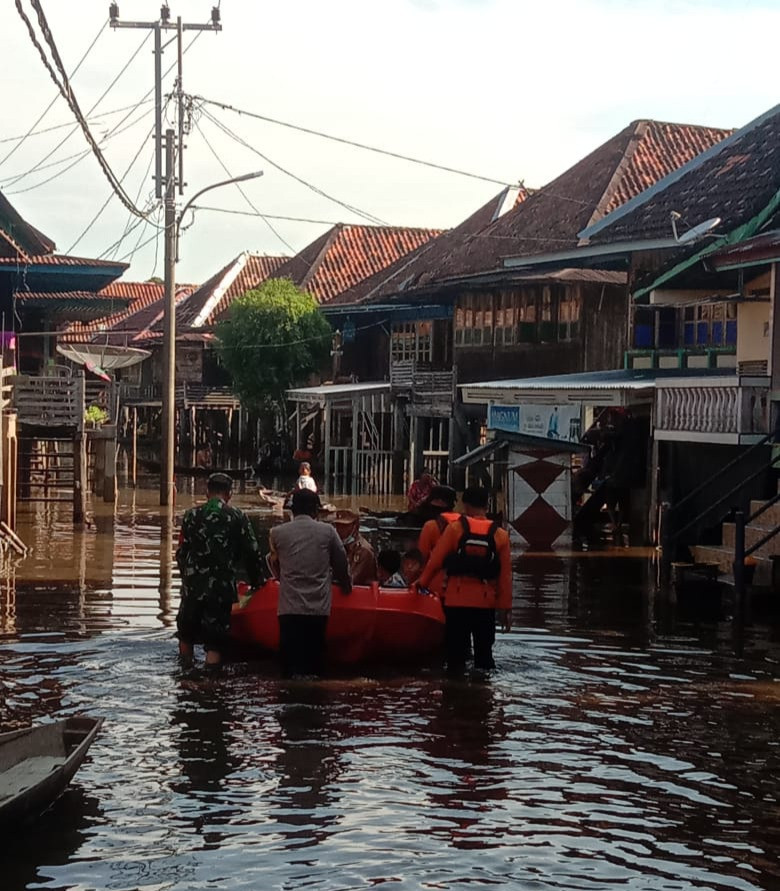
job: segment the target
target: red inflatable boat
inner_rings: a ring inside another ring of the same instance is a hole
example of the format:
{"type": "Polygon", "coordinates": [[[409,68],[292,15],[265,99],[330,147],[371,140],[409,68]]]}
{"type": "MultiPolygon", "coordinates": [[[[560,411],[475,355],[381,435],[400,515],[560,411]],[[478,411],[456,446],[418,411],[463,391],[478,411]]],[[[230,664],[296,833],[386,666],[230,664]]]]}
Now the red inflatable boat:
{"type": "MultiPolygon", "coordinates": [[[[376,583],[369,586],[356,586],[347,596],[337,586],[333,586],[332,609],[327,628],[328,658],[334,662],[349,664],[361,662],[390,661],[394,662],[427,659],[435,656],[443,641],[444,617],[440,599],[435,596],[411,593],[405,589],[380,589],[376,583]]],[[[234,604],[231,623],[231,633],[236,643],[275,653],[279,646],[279,633],[277,617],[278,580],[271,580],[255,591],[245,606],[234,604]]]]}

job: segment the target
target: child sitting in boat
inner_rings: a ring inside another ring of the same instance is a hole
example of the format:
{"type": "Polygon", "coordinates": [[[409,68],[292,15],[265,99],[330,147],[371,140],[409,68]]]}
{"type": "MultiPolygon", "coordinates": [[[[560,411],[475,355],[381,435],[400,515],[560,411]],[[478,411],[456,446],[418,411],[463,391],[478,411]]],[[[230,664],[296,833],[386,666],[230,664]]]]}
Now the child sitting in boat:
{"type": "Polygon", "coordinates": [[[419,549],[413,548],[404,553],[401,563],[401,573],[403,577],[405,586],[409,586],[417,582],[425,566],[425,558],[419,549]]]}
{"type": "Polygon", "coordinates": [[[401,556],[399,552],[395,550],[381,550],[377,556],[377,577],[380,587],[385,587],[406,588],[407,584],[401,572],[401,556]]]}

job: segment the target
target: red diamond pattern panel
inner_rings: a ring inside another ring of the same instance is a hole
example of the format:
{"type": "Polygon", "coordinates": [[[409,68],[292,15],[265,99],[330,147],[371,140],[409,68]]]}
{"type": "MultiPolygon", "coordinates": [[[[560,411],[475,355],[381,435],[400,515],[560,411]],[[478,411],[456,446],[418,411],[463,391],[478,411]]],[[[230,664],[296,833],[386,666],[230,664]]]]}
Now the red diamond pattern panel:
{"type": "Polygon", "coordinates": [[[570,524],[557,510],[542,497],[537,497],[529,507],[511,522],[512,527],[528,542],[529,547],[535,550],[549,550],[570,524]]]}
{"type": "Polygon", "coordinates": [[[542,493],[564,472],[565,468],[562,464],[550,462],[542,460],[538,460],[514,468],[514,472],[523,479],[538,493],[542,493]]]}

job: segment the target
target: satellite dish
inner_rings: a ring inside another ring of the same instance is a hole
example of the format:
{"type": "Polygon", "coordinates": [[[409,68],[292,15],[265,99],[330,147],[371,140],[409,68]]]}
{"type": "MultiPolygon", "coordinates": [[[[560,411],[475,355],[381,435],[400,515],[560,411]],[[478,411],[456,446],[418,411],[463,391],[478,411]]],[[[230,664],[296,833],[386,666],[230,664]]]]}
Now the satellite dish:
{"type": "Polygon", "coordinates": [[[707,234],[721,223],[721,217],[714,217],[703,222],[693,227],[675,238],[680,245],[693,243],[697,241],[707,234]]]}

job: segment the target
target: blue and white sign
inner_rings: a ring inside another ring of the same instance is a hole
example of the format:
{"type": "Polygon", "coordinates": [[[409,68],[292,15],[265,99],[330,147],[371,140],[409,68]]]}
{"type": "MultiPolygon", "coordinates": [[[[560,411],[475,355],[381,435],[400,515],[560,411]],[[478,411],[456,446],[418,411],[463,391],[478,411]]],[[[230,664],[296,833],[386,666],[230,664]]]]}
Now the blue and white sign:
{"type": "Polygon", "coordinates": [[[511,432],[552,439],[578,442],[581,432],[580,405],[546,405],[542,404],[506,405],[489,404],[487,423],[489,429],[511,432]]]}

